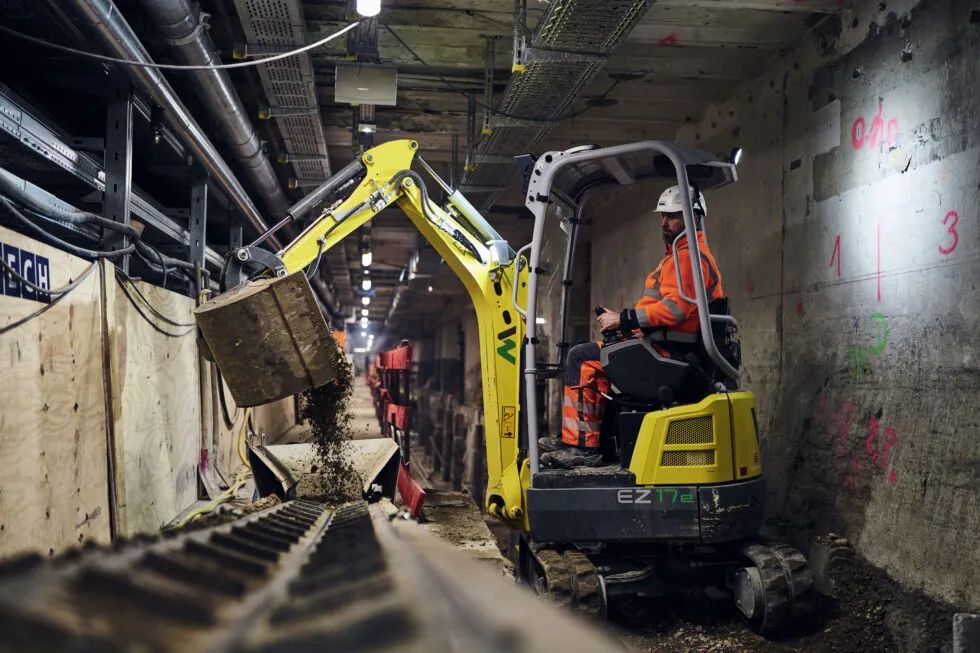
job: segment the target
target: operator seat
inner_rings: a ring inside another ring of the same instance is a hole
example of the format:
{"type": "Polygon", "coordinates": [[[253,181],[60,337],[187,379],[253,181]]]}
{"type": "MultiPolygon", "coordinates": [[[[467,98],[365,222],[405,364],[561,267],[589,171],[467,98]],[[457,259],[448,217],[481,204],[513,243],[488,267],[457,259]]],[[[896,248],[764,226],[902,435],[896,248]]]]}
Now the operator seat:
{"type": "MultiPolygon", "coordinates": [[[[605,373],[619,395],[618,400],[633,404],[645,404],[661,407],[675,402],[691,403],[701,400],[714,390],[716,381],[721,381],[728,389],[734,389],[735,381],[719,378],[717,367],[708,356],[700,332],[688,342],[672,342],[670,334],[661,329],[646,332],[643,336],[604,345],[600,353],[600,362],[605,373]],[[664,357],[658,353],[652,342],[656,342],[670,352],[670,357],[664,357]]],[[[737,368],[740,364],[740,353],[734,324],[713,320],[711,334],[720,353],[737,368]]],[[[713,315],[730,315],[728,298],[720,298],[709,303],[709,313],[713,315]]]]}

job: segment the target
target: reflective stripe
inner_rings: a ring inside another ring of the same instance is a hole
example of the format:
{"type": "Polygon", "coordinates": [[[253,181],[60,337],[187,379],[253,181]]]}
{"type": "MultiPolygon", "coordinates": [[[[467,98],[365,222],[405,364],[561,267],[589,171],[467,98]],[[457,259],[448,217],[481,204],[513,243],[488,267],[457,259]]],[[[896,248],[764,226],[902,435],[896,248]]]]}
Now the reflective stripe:
{"type": "Polygon", "coordinates": [[[685,318],[684,312],[680,309],[676,303],[669,299],[664,299],[659,303],[669,310],[671,314],[677,322],[682,322],[685,318]]]}
{"type": "Polygon", "coordinates": [[[656,342],[671,342],[691,344],[696,343],[698,337],[696,333],[687,333],[678,331],[666,330],[660,329],[648,335],[649,340],[656,342]]]}
{"type": "Polygon", "coordinates": [[[647,288],[644,292],[644,297],[649,297],[655,300],[659,300],[663,297],[658,288],[647,288]]]}
{"type": "Polygon", "coordinates": [[[711,281],[706,290],[706,292],[710,295],[719,282],[719,278],[717,272],[706,254],[702,252],[700,254],[701,258],[707,265],[711,281]]]}
{"type": "Polygon", "coordinates": [[[585,420],[578,420],[567,417],[563,418],[563,425],[569,428],[573,429],[577,432],[582,431],[599,431],[601,425],[601,421],[585,420]]]}
{"type": "Polygon", "coordinates": [[[652,325],[647,314],[646,309],[637,311],[637,322],[640,327],[651,327],[652,325]]]}

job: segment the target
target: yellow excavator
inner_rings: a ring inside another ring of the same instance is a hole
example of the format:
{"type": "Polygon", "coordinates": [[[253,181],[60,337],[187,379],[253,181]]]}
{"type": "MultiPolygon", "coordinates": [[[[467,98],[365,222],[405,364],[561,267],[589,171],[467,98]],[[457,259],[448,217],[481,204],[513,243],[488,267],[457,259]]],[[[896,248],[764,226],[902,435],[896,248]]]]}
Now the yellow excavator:
{"type": "Polygon", "coordinates": [[[269,234],[233,253],[231,260],[252,279],[202,305],[197,318],[205,339],[240,406],[261,404],[332,380],[331,361],[324,358],[329,331],[310,289],[305,270],[314,268],[323,254],[392,203],[400,208],[463,283],[473,303],[479,325],[488,483],[484,504],[487,512],[519,532],[518,561],[522,578],[541,594],[590,614],[603,615],[611,604],[626,605],[637,597],[657,597],[700,584],[732,597],[751,627],[767,633],[784,624],[813,584],[806,559],[791,546],[758,540],[765,498],[753,394],[737,389],[740,370],[735,322],[724,301],[708,302],[696,238],[689,238],[694,286],[681,292],[698,307],[700,332],[684,357],[662,358],[651,344],[655,332],[604,343],[601,360],[612,387],[602,438],[613,444],[608,466],[567,470],[547,469],[539,465],[540,386],[561,381],[575,246],[583,209],[589,196],[608,188],[653,180],[676,182],[681,194],[686,235],[696,232],[690,189],[709,191],[737,180],[736,164],[710,153],[655,140],[602,148],[586,146],[515,159],[523,171],[526,205],[535,218],[531,242],[515,251],[459,192],[451,188],[423,161],[415,141],[397,139],[368,150],[296,205],[279,226],[321,205],[319,214],[291,244],[276,253],[260,246],[269,234]],[[540,350],[538,294],[547,271],[540,264],[547,221],[558,220],[567,235],[558,316],[560,335],[552,356],[540,350]],[[433,180],[446,195],[443,206],[431,199],[424,178],[413,165],[433,180]]]}

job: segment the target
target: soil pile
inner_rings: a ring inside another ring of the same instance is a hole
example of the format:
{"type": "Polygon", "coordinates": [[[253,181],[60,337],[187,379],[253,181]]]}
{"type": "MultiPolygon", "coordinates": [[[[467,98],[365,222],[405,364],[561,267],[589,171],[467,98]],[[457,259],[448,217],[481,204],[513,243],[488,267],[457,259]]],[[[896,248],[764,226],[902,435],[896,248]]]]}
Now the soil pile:
{"type": "Polygon", "coordinates": [[[317,473],[318,499],[328,503],[341,503],[362,498],[361,482],[346,453],[348,443],[352,438],[350,401],[353,389],[353,371],[349,361],[335,341],[331,338],[331,356],[338,374],[333,382],[304,392],[300,417],[310,423],[317,460],[312,471],[317,473]]]}

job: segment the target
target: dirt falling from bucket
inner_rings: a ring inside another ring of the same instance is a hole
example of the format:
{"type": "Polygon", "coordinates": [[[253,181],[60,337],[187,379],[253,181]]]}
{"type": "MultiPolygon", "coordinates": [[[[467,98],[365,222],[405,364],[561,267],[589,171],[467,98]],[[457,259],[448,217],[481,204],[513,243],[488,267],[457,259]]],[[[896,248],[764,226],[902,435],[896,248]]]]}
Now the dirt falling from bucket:
{"type": "Polygon", "coordinates": [[[339,503],[359,499],[362,493],[361,481],[349,458],[345,453],[352,436],[350,401],[353,389],[353,371],[348,360],[335,341],[331,338],[332,349],[330,353],[336,366],[337,376],[333,382],[304,392],[300,417],[309,421],[313,435],[313,443],[317,458],[314,467],[318,477],[316,482],[319,499],[329,503],[339,503]]]}

